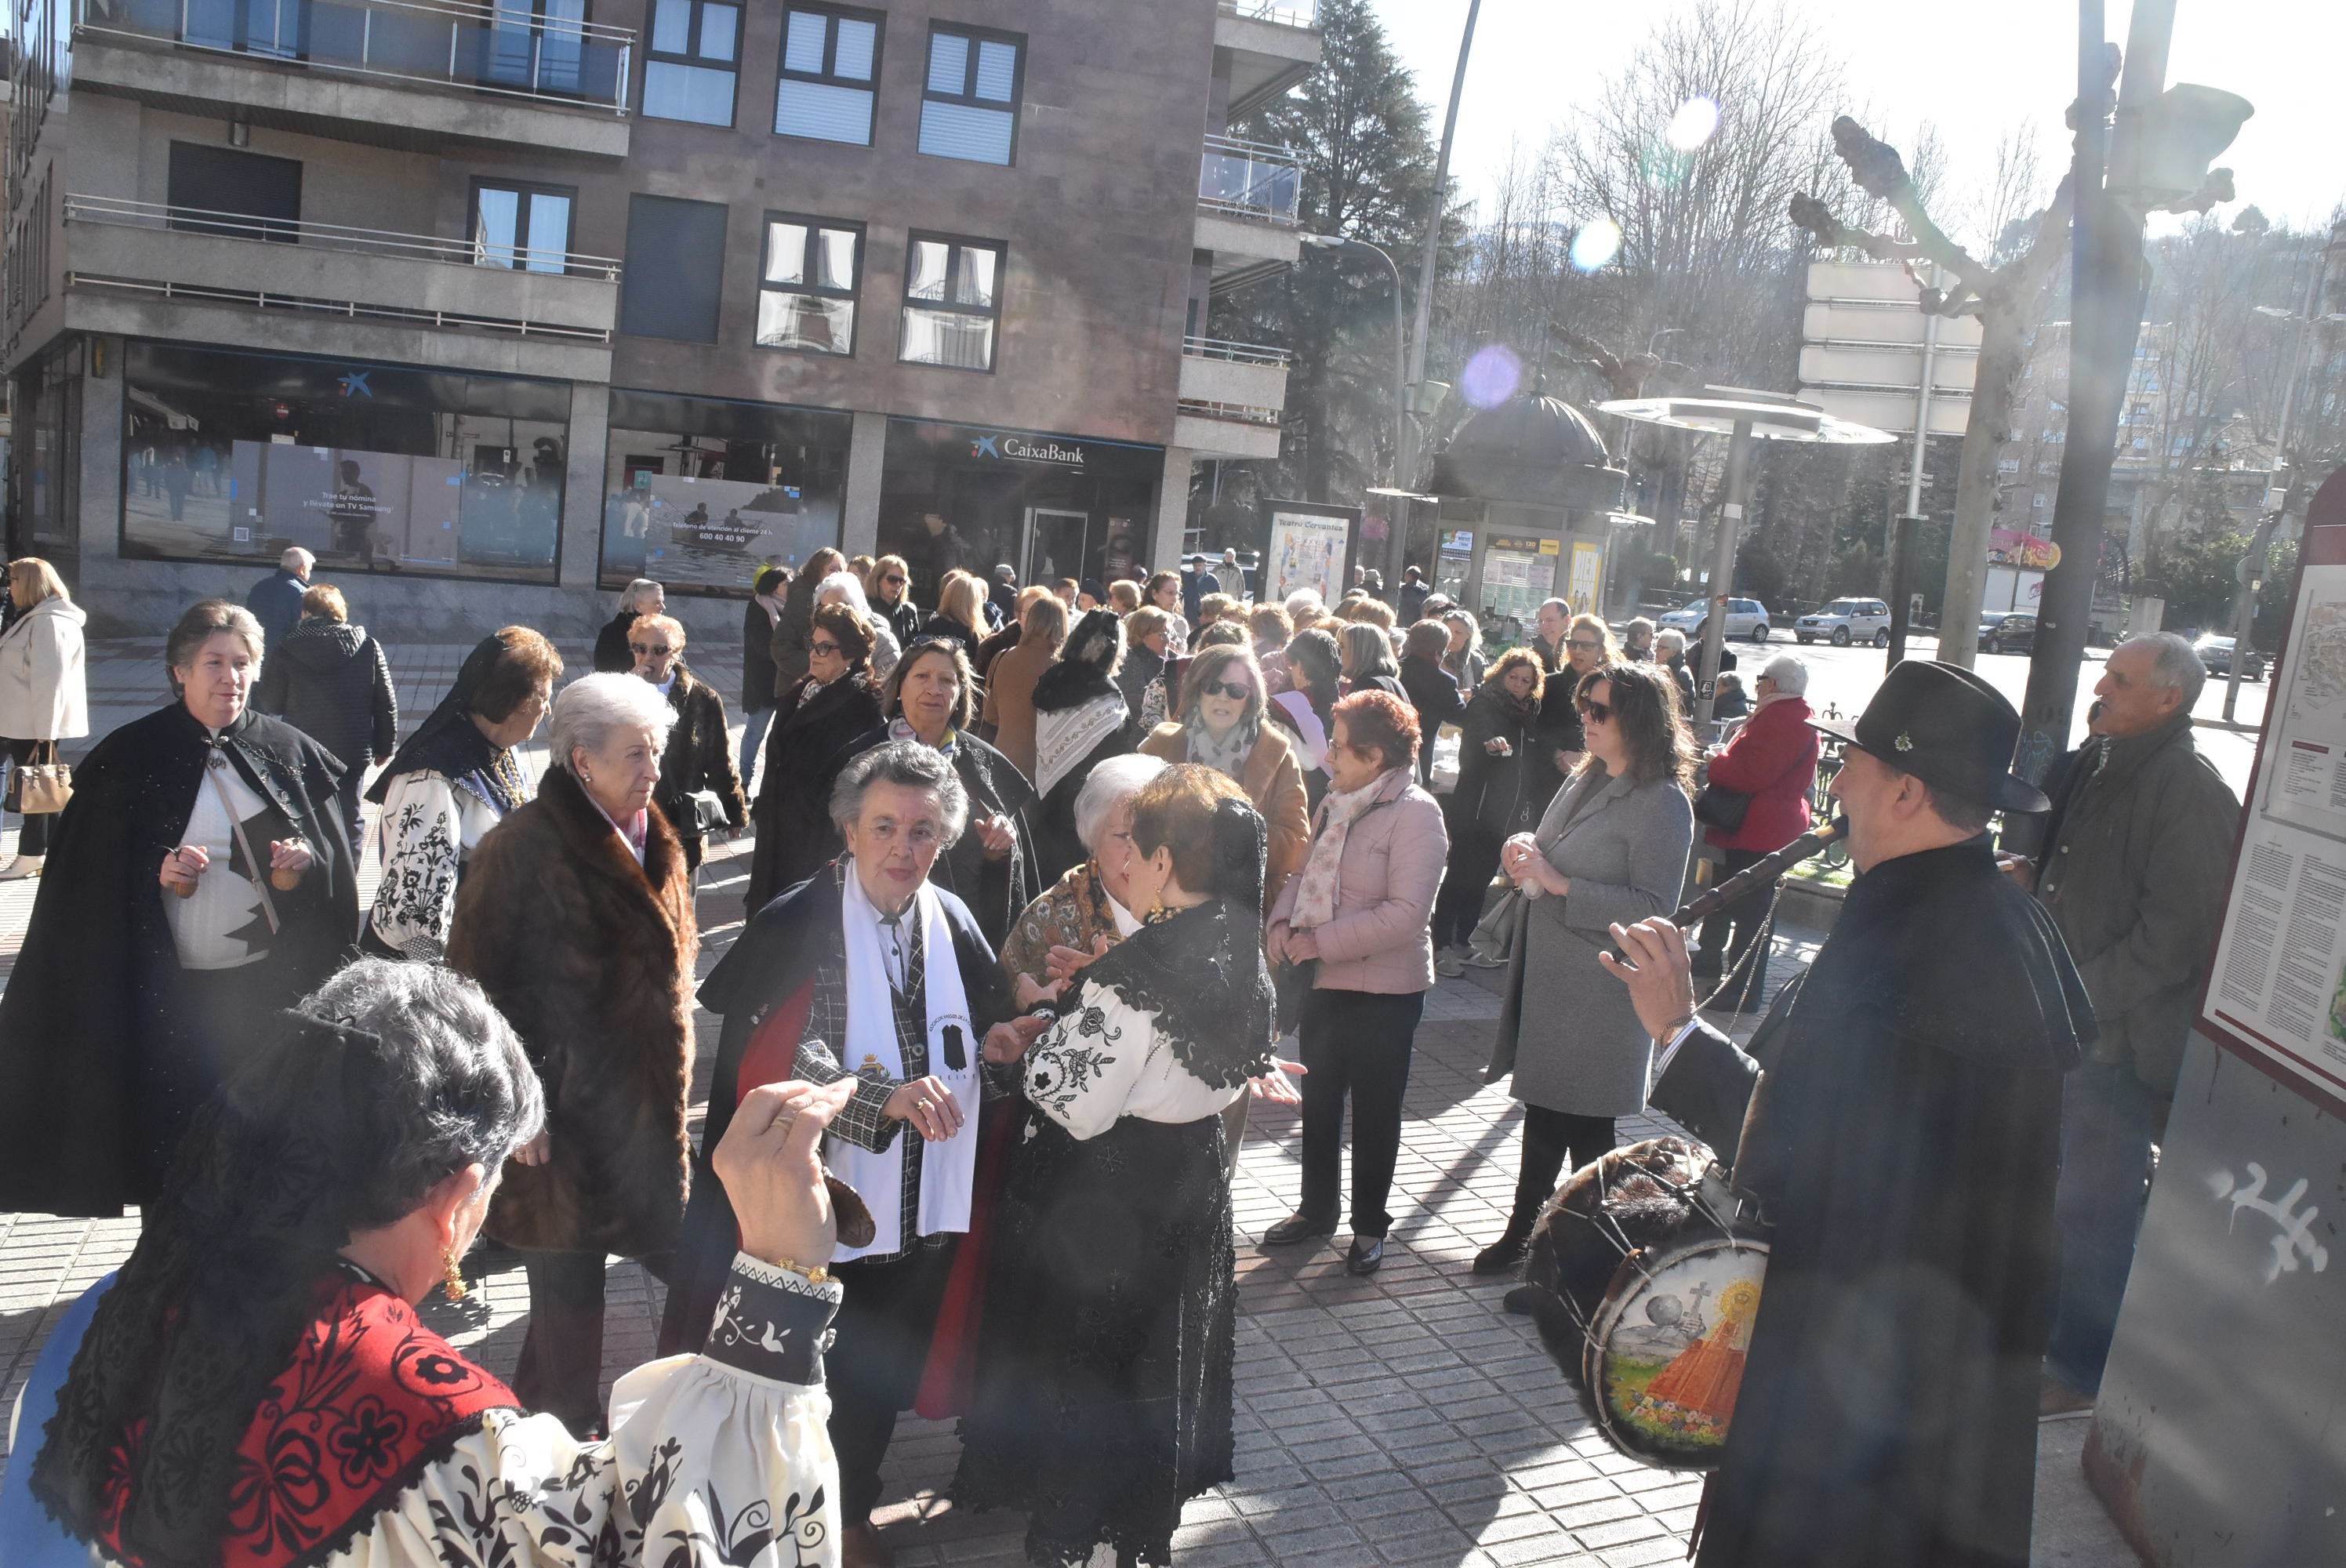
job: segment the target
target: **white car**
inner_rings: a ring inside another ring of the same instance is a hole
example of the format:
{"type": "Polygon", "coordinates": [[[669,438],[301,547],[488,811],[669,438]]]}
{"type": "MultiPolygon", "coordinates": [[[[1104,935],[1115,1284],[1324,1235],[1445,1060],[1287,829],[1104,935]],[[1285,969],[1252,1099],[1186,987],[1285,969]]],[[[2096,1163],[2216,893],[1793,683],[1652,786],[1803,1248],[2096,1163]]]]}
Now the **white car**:
{"type": "Polygon", "coordinates": [[[1821,638],[1841,647],[1856,642],[1869,642],[1878,647],[1886,647],[1890,639],[1890,611],[1883,600],[1868,598],[1845,598],[1830,603],[1816,613],[1796,619],[1792,628],[1799,642],[1804,645],[1821,638]]]}
{"type": "MultiPolygon", "coordinates": [[[[1730,597],[1725,628],[1729,639],[1746,637],[1755,642],[1767,643],[1770,635],[1770,619],[1769,610],[1757,599],[1730,597]]],[[[1662,616],[1658,626],[1682,631],[1691,647],[1699,640],[1710,602],[1700,599],[1662,616]]]]}

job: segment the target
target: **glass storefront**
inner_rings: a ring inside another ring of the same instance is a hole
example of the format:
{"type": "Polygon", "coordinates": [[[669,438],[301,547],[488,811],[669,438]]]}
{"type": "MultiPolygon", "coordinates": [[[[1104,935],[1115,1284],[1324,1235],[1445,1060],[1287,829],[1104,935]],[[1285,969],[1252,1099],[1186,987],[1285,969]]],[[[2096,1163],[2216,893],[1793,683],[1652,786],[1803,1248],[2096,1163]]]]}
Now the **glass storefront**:
{"type": "Polygon", "coordinates": [[[611,395],[600,577],[605,587],[619,587],[637,576],[654,577],[672,592],[731,592],[747,588],[765,565],[800,566],[816,549],[838,545],[852,417],[850,413],[615,389],[611,395]]]}
{"type": "Polygon", "coordinates": [[[1072,576],[1096,594],[1116,578],[1146,575],[1148,530],[1164,462],[1163,448],[994,428],[891,419],[888,430],[878,532],[879,553],[903,555],[912,567],[914,596],[923,606],[934,605],[938,580],[955,566],[989,577],[993,565],[1010,563],[1023,584],[1072,576]]]}
{"type": "Polygon", "coordinates": [[[80,436],[85,347],[77,337],[22,373],[17,379],[10,459],[15,502],[10,554],[44,556],[72,576],[70,565],[78,546],[80,436]]]}
{"type": "Polygon", "coordinates": [[[311,550],[327,571],[386,571],[548,584],[555,581],[568,443],[568,383],[133,341],[125,343],[122,553],[125,557],[260,563],[296,545],[311,550]]]}

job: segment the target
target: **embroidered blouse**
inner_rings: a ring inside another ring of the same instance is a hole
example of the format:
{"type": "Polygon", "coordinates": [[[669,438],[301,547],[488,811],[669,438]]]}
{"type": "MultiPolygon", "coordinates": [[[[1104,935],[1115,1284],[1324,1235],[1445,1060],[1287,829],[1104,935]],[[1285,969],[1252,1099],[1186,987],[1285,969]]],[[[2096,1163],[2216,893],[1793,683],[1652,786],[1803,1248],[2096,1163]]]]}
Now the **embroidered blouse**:
{"type": "Polygon", "coordinates": [[[382,803],[379,841],[383,872],[367,921],[372,933],[384,946],[409,958],[436,962],[443,957],[453,923],[460,872],[483,837],[502,820],[495,809],[472,789],[455,785],[441,772],[417,769],[393,779],[382,803]]]}
{"type": "Polygon", "coordinates": [[[1175,1058],[1169,1039],[1158,1030],[1157,1014],[1130,1006],[1114,985],[1086,980],[1070,1005],[1024,1057],[1024,1088],[1028,1100],[1080,1141],[1105,1133],[1124,1115],[1166,1124],[1184,1124],[1215,1115],[1248,1091],[1244,1083],[1225,1089],[1206,1084],[1175,1058]]]}

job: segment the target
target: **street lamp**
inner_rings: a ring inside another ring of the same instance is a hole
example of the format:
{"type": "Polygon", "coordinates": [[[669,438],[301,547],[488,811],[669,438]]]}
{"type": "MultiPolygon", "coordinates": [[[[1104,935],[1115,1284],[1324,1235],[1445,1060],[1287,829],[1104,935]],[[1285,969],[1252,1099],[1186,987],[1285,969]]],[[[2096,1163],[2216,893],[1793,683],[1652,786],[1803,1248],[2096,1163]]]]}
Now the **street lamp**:
{"type": "MultiPolygon", "coordinates": [[[[1381,246],[1354,237],[1305,232],[1298,237],[1302,245],[1326,250],[1358,250],[1375,254],[1390,272],[1392,282],[1394,374],[1393,395],[1393,425],[1390,483],[1394,494],[1402,494],[1410,476],[1404,470],[1408,408],[1406,366],[1406,343],[1401,273],[1392,255],[1381,246]]],[[[1405,546],[1406,526],[1393,528],[1388,554],[1388,580],[1397,590],[1405,546]]]]}

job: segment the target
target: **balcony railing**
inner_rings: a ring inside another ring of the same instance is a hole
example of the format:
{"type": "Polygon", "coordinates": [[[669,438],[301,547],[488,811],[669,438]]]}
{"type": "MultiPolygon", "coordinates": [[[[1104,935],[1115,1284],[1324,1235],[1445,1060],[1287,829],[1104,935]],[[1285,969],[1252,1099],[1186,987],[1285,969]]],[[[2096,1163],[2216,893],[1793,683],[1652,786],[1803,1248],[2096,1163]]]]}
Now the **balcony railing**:
{"type": "Polygon", "coordinates": [[[1218,0],[1220,11],[1249,19],[1270,22],[1278,25],[1313,29],[1319,26],[1317,0],[1218,0]]]}
{"type": "Polygon", "coordinates": [[[1281,368],[1286,368],[1290,362],[1291,354],[1287,349],[1190,336],[1184,339],[1183,351],[1186,356],[1225,361],[1237,363],[1281,368]]]}
{"type": "Polygon", "coordinates": [[[514,246],[497,246],[476,239],[457,239],[70,193],[65,199],[65,220],[173,229],[209,235],[299,244],[307,247],[522,271],[617,280],[621,264],[617,259],[514,246]]]}
{"type": "Polygon", "coordinates": [[[193,50],[243,56],[379,78],[446,86],[527,99],[582,105],[625,116],[634,34],[630,30],[538,14],[524,0],[504,0],[462,8],[408,0],[76,0],[76,34],[160,42],[193,50]]]}
{"type": "Polygon", "coordinates": [[[1179,399],[1177,403],[1177,412],[1183,414],[1271,429],[1279,429],[1284,417],[1280,409],[1229,403],[1198,399],[1179,399]]]}
{"type": "Polygon", "coordinates": [[[1209,210],[1266,220],[1287,227],[1297,224],[1302,170],[1297,157],[1287,149],[1217,136],[1206,137],[1198,193],[1200,205],[1209,210]]]}

